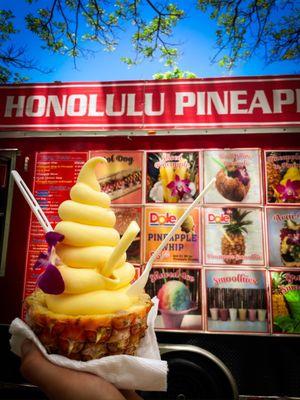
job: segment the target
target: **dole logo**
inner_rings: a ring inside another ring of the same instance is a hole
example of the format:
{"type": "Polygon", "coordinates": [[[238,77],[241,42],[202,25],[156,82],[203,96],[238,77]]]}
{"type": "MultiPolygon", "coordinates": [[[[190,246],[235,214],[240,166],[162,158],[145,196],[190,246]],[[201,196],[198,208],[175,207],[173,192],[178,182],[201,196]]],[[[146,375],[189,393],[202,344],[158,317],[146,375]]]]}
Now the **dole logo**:
{"type": "Polygon", "coordinates": [[[224,213],[217,215],[213,213],[209,213],[208,216],[208,223],[211,224],[229,224],[230,222],[230,216],[224,213]]]}
{"type": "Polygon", "coordinates": [[[150,212],[150,216],[149,214],[150,220],[150,226],[157,225],[170,226],[175,224],[177,219],[178,218],[174,215],[167,212],[166,214],[159,214],[155,212],[150,212]]]}

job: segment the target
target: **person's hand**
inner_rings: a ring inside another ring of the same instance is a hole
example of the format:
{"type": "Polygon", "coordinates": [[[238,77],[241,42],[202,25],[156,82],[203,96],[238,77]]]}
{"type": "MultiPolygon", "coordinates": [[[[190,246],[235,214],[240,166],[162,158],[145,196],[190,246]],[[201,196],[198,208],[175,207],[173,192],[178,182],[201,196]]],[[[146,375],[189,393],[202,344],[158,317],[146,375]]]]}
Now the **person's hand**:
{"type": "Polygon", "coordinates": [[[134,391],[120,391],[111,384],[102,378],[92,374],[72,370],[54,365],[46,359],[32,342],[26,339],[22,346],[21,372],[25,379],[37,386],[52,400],[142,400],[134,391]]]}

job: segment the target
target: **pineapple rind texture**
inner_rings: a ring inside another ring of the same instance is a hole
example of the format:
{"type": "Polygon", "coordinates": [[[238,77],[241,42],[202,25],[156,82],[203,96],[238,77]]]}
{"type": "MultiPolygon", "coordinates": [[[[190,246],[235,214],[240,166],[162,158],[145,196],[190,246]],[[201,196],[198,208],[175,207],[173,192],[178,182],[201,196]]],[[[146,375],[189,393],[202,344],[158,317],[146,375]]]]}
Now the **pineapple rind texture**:
{"type": "Polygon", "coordinates": [[[222,254],[224,257],[223,259],[226,264],[234,265],[241,264],[243,261],[246,248],[244,236],[240,233],[235,234],[233,233],[228,233],[227,236],[223,236],[221,242],[222,254]],[[231,242],[227,239],[230,238],[231,242]]]}
{"type": "Polygon", "coordinates": [[[26,299],[26,321],[38,337],[48,352],[62,355],[72,359],[86,361],[111,355],[122,354],[134,355],[147,328],[147,316],[152,306],[151,298],[146,294],[141,295],[136,303],[127,310],[117,312],[113,314],[85,315],[74,316],[54,313],[48,310],[45,304],[44,293],[38,290],[26,299]]]}
{"type": "Polygon", "coordinates": [[[276,170],[275,164],[271,163],[272,162],[267,162],[266,165],[267,172],[268,190],[268,198],[271,199],[274,194],[274,187],[280,183],[281,177],[280,172],[277,168],[276,170]]]}
{"type": "Polygon", "coordinates": [[[273,295],[272,293],[272,298],[273,314],[273,318],[275,318],[278,316],[285,316],[289,315],[289,313],[283,294],[279,293],[274,293],[273,295]]]}

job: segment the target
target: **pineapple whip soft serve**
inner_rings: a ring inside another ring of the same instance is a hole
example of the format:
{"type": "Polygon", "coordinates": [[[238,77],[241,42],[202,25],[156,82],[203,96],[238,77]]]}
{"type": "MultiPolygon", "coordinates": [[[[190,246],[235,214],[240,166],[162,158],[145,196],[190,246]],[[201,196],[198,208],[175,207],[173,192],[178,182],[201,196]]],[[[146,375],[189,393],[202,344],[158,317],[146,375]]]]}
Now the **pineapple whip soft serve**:
{"type": "Polygon", "coordinates": [[[121,256],[110,276],[104,276],[102,272],[106,263],[120,239],[119,233],[114,227],[116,220],[115,214],[110,208],[110,199],[108,195],[101,191],[94,172],[96,164],[107,161],[101,157],[95,157],[86,162],[80,172],[76,184],[71,188],[70,195],[71,200],[64,201],[57,210],[62,221],[57,224],[55,231],[65,236],[63,241],[55,247],[58,258],[56,263],[65,283],[65,291],[59,295],[46,295],[47,307],[53,312],[71,315],[86,314],[104,314],[128,309],[136,299],[125,294],[135,274],[135,269],[130,263],[126,262],[126,252],[121,256]]]}

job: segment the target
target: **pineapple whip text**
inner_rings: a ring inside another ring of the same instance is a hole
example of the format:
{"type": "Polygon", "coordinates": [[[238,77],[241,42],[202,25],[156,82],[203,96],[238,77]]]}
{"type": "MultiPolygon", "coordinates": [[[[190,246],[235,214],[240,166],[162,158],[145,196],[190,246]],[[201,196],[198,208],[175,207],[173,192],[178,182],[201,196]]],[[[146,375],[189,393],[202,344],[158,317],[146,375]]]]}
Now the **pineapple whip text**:
{"type": "Polygon", "coordinates": [[[121,256],[109,277],[104,276],[102,272],[114,248],[120,240],[119,232],[114,228],[116,220],[115,214],[110,208],[110,197],[105,193],[101,192],[94,170],[98,162],[107,162],[103,157],[95,157],[86,162],[80,172],[76,184],[71,188],[70,195],[71,200],[66,200],[59,206],[58,213],[62,221],[57,224],[55,231],[65,236],[63,241],[57,245],[55,249],[58,257],[56,264],[65,282],[65,292],[59,295],[52,295],[46,294],[46,304],[50,311],[69,315],[88,314],[104,314],[128,309],[137,298],[128,296],[126,292],[135,274],[135,267],[126,261],[126,252],[121,256]]]}

